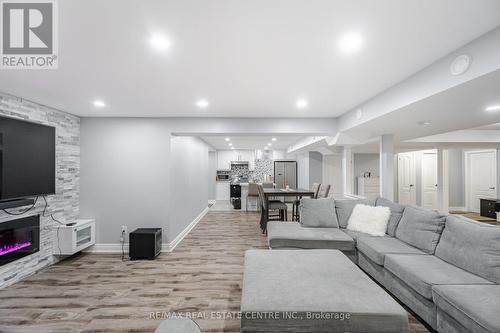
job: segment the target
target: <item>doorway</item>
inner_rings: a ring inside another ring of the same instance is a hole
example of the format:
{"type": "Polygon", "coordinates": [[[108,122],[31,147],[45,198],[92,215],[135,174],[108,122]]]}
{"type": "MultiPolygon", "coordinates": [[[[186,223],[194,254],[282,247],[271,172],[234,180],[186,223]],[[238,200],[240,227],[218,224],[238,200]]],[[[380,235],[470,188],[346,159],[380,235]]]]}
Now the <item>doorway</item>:
{"type": "Polygon", "coordinates": [[[466,183],[465,187],[466,195],[466,204],[468,211],[479,213],[480,211],[480,198],[497,198],[497,191],[496,187],[497,183],[497,151],[493,149],[491,150],[471,151],[465,152],[465,171],[466,183]]]}
{"type": "Polygon", "coordinates": [[[415,157],[415,153],[409,152],[411,153],[402,153],[398,154],[398,200],[400,204],[409,205],[416,205],[416,178],[415,157]]]}
{"type": "Polygon", "coordinates": [[[437,173],[437,152],[426,152],[428,151],[422,153],[422,157],[421,161],[422,165],[422,179],[421,206],[425,208],[432,209],[437,209],[437,190],[438,186],[437,173]]]}

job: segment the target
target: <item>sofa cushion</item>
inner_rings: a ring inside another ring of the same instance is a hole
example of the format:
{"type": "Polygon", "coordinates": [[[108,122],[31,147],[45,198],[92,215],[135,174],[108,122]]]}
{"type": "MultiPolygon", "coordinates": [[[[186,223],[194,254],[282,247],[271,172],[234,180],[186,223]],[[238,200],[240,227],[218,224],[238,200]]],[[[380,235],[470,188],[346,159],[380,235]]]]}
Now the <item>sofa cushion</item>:
{"type": "Polygon", "coordinates": [[[354,244],[354,240],[344,232],[337,228],[310,228],[301,226],[298,222],[282,222],[274,221],[268,223],[267,227],[269,247],[273,249],[280,248],[320,249],[337,249],[343,251],[352,251],[355,249],[354,244]]]}
{"type": "Polygon", "coordinates": [[[307,198],[303,198],[300,202],[299,208],[300,212],[300,222],[303,226],[310,227],[325,227],[338,228],[339,226],[335,209],[335,203],[334,199],[330,198],[323,198],[317,199],[307,198]]]}
{"type": "Polygon", "coordinates": [[[448,314],[464,327],[471,332],[500,332],[500,319],[498,313],[498,309],[500,309],[500,285],[444,285],[433,287],[433,299],[438,308],[448,314]]]}
{"type": "Polygon", "coordinates": [[[420,250],[405,243],[393,237],[385,236],[387,237],[362,237],[357,240],[357,249],[378,265],[384,266],[385,255],[389,254],[410,254],[427,255],[420,250]]]}
{"type": "Polygon", "coordinates": [[[436,285],[479,284],[492,284],[491,282],[448,263],[432,255],[413,255],[389,254],[385,256],[384,267],[393,274],[422,296],[428,299],[432,299],[432,286],[436,285]]]}
{"type": "Polygon", "coordinates": [[[349,219],[353,209],[357,204],[374,205],[375,203],[375,199],[344,199],[342,200],[335,200],[335,205],[338,222],[341,228],[346,228],[348,224],[349,219]]]}
{"type": "Polygon", "coordinates": [[[461,216],[448,216],[446,220],[446,225],[436,250],[435,255],[444,260],[463,269],[496,283],[500,283],[500,227],[474,221],[461,216]]]}
{"type": "Polygon", "coordinates": [[[355,231],[367,233],[374,236],[385,236],[387,229],[387,224],[389,220],[390,216],[390,209],[387,207],[378,207],[361,204],[357,204],[354,208],[348,221],[347,229],[355,231]]]}
{"type": "Polygon", "coordinates": [[[433,254],[438,243],[445,224],[445,217],[436,211],[426,209],[412,206],[407,206],[400,221],[396,230],[396,237],[405,242],[420,249],[426,253],[433,254]]]}
{"type": "Polygon", "coordinates": [[[372,236],[368,234],[361,232],[354,231],[347,229],[340,229],[344,232],[351,237],[352,237],[356,245],[357,240],[362,237],[379,237],[377,236],[372,236]]]}
{"type": "Polygon", "coordinates": [[[406,206],[395,203],[385,198],[380,197],[376,199],[376,206],[382,206],[389,207],[391,211],[391,216],[387,228],[387,234],[394,237],[396,232],[397,227],[402,217],[404,210],[406,206]]]}

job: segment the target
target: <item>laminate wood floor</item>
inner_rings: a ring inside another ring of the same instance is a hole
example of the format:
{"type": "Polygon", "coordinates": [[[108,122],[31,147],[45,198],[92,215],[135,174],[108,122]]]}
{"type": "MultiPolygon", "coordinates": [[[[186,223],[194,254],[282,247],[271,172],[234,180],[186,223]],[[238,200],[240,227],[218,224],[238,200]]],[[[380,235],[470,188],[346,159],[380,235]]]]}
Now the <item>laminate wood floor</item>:
{"type": "MultiPolygon", "coordinates": [[[[165,313],[191,313],[204,332],[239,332],[239,320],[231,315],[240,309],[244,251],[253,248],[267,248],[266,239],[260,232],[258,224],[258,214],[241,212],[222,212],[210,211],[172,253],[163,253],[154,261],[122,261],[119,254],[81,254],[70,258],[16,284],[0,291],[0,333],[42,333],[137,332],[152,333],[159,324],[165,313]],[[212,311],[224,318],[220,319],[209,318],[212,311]]],[[[412,333],[428,332],[424,326],[409,314],[412,333]]]]}

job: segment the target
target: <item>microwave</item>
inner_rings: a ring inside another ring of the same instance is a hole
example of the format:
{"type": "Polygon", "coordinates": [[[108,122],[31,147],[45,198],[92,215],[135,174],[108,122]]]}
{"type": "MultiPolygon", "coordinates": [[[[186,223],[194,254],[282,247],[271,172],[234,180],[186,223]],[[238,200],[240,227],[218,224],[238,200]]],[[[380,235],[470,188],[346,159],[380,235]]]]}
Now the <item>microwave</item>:
{"type": "Polygon", "coordinates": [[[230,181],[230,174],[226,172],[217,172],[216,181],[230,181]]]}

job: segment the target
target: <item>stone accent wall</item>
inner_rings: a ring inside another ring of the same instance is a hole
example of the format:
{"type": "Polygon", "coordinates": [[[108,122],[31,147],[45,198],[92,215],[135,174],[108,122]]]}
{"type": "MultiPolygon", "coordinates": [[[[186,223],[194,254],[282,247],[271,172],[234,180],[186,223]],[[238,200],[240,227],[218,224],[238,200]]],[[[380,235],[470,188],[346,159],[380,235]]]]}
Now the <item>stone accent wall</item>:
{"type": "MultiPolygon", "coordinates": [[[[57,243],[54,239],[56,223],[49,216],[53,213],[55,218],[62,222],[71,221],[79,217],[79,188],[80,166],[80,119],[75,116],[41,105],[23,99],[0,93],[0,115],[15,118],[21,119],[56,127],[56,195],[47,196],[49,207],[46,213],[47,217],[41,217],[40,224],[40,251],[36,253],[0,267],[0,289],[16,282],[38,271],[47,267],[57,261],[56,256],[58,249],[57,243]]],[[[44,199],[40,197],[34,209],[21,216],[11,216],[0,210],[0,223],[14,219],[32,215],[41,214],[44,206],[44,199]]],[[[24,211],[26,207],[8,210],[14,212],[24,211]]]]}

